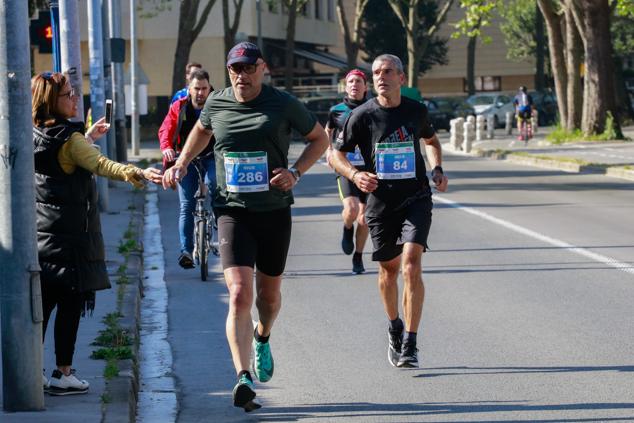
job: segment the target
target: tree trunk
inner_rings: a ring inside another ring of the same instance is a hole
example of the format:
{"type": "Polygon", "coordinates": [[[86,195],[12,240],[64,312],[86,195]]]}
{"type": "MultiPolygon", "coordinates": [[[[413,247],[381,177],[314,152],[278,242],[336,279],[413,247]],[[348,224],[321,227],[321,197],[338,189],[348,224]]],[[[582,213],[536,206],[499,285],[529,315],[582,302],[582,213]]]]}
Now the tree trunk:
{"type": "Polygon", "coordinates": [[[193,44],[197,38],[206,22],[210,12],[216,0],[209,0],[202,11],[198,20],[198,9],[200,0],[182,0],[180,4],[179,16],[178,35],[176,49],[174,57],[172,84],[172,93],[180,90],[185,84],[185,69],[189,59],[191,49],[193,44]]]}
{"type": "Polygon", "coordinates": [[[545,43],[544,20],[542,15],[539,10],[539,7],[536,3],[535,7],[537,8],[536,15],[535,40],[536,44],[536,71],[534,83],[536,91],[544,91],[546,87],[545,78],[545,43]]]}
{"type": "Polygon", "coordinates": [[[417,12],[417,2],[415,1],[409,6],[408,15],[408,28],[406,32],[407,36],[408,70],[407,68],[408,76],[408,86],[417,88],[419,61],[420,55],[418,54],[417,37],[418,34],[420,21],[417,12]]]}
{"type": "Polygon", "coordinates": [[[359,49],[359,42],[358,44],[361,17],[368,1],[369,0],[357,0],[356,7],[356,14],[352,29],[351,30],[345,12],[345,7],[342,0],[337,0],[336,8],[342,34],[343,34],[347,64],[349,69],[355,68],[357,64],[357,60],[359,49]]]}
{"type": "MultiPolygon", "coordinates": [[[[235,42],[235,35],[231,33],[230,29],[231,25],[230,25],[228,5],[228,0],[222,0],[222,13],[223,17],[224,37],[224,57],[227,57],[229,51],[235,42]]],[[[229,87],[230,83],[230,79],[227,71],[224,72],[225,80],[225,86],[229,87]]]]}
{"type": "Polygon", "coordinates": [[[610,28],[610,11],[608,0],[583,0],[579,2],[582,8],[586,42],[585,53],[586,73],[585,77],[587,82],[584,103],[584,120],[582,124],[583,131],[586,136],[603,133],[605,129],[606,119],[609,111],[613,116],[617,135],[622,136],[618,122],[619,116],[615,106],[613,78],[614,74],[610,28]]]}
{"type": "Polygon", "coordinates": [[[564,47],[564,42],[562,32],[561,17],[555,13],[555,7],[552,0],[538,0],[538,4],[545,21],[549,40],[549,50],[551,66],[555,84],[555,90],[558,104],[559,114],[559,118],[562,125],[565,125],[568,120],[567,113],[567,77],[565,61],[563,53],[564,47]]]}
{"type": "MultiPolygon", "coordinates": [[[[227,56],[229,51],[235,44],[235,38],[239,25],[241,14],[241,10],[244,0],[240,0],[236,3],[234,0],[234,4],[236,8],[234,12],[234,18],[233,23],[230,21],[228,0],[222,0],[223,28],[224,26],[224,43],[225,57],[227,56]]],[[[229,87],[230,83],[228,72],[225,72],[225,85],[229,87]]]]}
{"type": "Polygon", "coordinates": [[[581,71],[582,56],[583,54],[582,42],[571,8],[567,7],[565,13],[565,46],[567,75],[567,103],[568,109],[566,122],[561,121],[565,126],[566,130],[571,131],[579,129],[581,124],[582,102],[581,71]]]}
{"type": "Polygon", "coordinates": [[[632,104],[629,97],[628,91],[623,74],[623,65],[622,58],[618,56],[614,57],[615,76],[614,80],[615,84],[615,94],[616,106],[619,111],[621,117],[627,116],[631,119],[634,119],[634,111],[632,108],[632,104]]]}
{"type": "Polygon", "coordinates": [[[185,0],[180,3],[178,34],[177,43],[174,58],[172,84],[172,94],[185,86],[185,69],[188,62],[193,40],[191,40],[191,29],[195,21],[197,8],[189,1],[185,0]],[[192,16],[194,20],[192,22],[192,16]]]}
{"type": "Polygon", "coordinates": [[[288,4],[288,21],[286,35],[285,69],[285,90],[291,94],[293,90],[293,76],[295,67],[294,64],[295,26],[296,28],[297,6],[298,0],[291,0],[288,4]]]}
{"type": "Polygon", "coordinates": [[[478,36],[474,36],[469,38],[467,48],[467,91],[469,96],[476,94],[475,79],[475,54],[478,36]]]}

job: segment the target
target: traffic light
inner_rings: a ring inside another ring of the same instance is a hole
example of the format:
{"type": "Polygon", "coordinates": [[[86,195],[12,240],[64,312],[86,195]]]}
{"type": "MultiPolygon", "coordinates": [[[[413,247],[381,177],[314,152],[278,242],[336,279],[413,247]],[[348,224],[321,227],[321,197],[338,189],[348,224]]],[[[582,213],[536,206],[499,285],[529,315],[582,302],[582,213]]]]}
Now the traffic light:
{"type": "Polygon", "coordinates": [[[51,16],[48,11],[38,10],[38,19],[31,19],[30,24],[30,44],[33,46],[37,46],[39,53],[44,54],[44,53],[48,54],[52,53],[52,49],[53,33],[51,21],[51,16]]]}

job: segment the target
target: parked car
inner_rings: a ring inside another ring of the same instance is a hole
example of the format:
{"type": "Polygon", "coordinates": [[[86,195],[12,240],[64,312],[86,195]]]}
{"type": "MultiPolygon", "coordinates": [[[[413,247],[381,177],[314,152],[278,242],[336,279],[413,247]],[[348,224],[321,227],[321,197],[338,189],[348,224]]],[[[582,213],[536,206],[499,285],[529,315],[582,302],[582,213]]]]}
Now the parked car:
{"type": "Polygon", "coordinates": [[[456,97],[435,97],[431,99],[436,103],[436,104],[440,110],[447,114],[449,121],[458,117],[465,118],[470,115],[475,115],[475,110],[470,104],[466,102],[464,98],[456,97]]]}
{"type": "Polygon", "coordinates": [[[433,127],[437,130],[441,129],[450,130],[450,115],[445,111],[440,108],[436,101],[432,99],[422,101],[427,107],[428,111],[428,115],[429,121],[433,127]]]}
{"type": "Polygon", "coordinates": [[[510,112],[514,114],[514,109],[511,96],[501,93],[479,93],[469,97],[466,101],[474,108],[476,115],[484,115],[485,117],[491,114],[494,114],[494,127],[498,128],[504,126],[506,123],[506,113],[510,112]]]}
{"type": "Polygon", "coordinates": [[[534,91],[529,93],[533,99],[534,105],[538,112],[538,126],[548,126],[556,123],[558,116],[558,106],[556,96],[550,92],[540,92],[534,91]]]}
{"type": "Polygon", "coordinates": [[[308,110],[309,110],[315,114],[320,124],[324,127],[328,119],[330,108],[343,100],[343,96],[334,96],[320,97],[305,97],[300,99],[306,106],[308,110]]]}

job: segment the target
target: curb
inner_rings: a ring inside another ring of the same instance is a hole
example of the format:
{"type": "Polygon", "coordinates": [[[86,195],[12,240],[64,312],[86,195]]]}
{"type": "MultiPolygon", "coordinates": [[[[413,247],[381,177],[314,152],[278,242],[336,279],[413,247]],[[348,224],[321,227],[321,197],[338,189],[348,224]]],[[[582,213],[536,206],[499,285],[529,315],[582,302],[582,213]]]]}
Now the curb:
{"type": "Polygon", "coordinates": [[[563,156],[551,157],[540,155],[533,155],[529,153],[516,153],[506,150],[486,150],[474,149],[471,154],[463,153],[463,155],[467,155],[498,160],[505,160],[513,163],[549,169],[559,170],[570,173],[599,174],[630,180],[634,180],[634,171],[623,166],[617,166],[605,164],[591,164],[575,158],[563,156]]]}
{"type": "MultiPolygon", "coordinates": [[[[138,361],[139,343],[139,328],[140,308],[142,293],[143,263],[143,252],[131,252],[128,258],[126,275],[130,282],[117,288],[123,289],[123,296],[119,309],[123,316],[119,320],[120,326],[126,329],[128,334],[132,340],[132,359],[118,360],[119,375],[106,381],[106,390],[109,396],[109,401],[103,405],[103,416],[102,423],[136,422],[136,418],[139,387],[139,365],[138,361]]],[[[133,203],[136,211],[131,214],[131,221],[138,230],[135,238],[138,244],[142,245],[145,203],[145,195],[137,195],[133,197],[133,203]]]]}

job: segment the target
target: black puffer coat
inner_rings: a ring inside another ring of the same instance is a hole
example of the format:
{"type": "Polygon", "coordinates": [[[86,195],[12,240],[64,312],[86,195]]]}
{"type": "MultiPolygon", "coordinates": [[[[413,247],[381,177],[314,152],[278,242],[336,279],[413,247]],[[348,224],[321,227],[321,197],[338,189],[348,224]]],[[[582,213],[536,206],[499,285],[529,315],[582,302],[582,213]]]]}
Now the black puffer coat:
{"type": "Polygon", "coordinates": [[[83,124],[63,120],[50,127],[33,127],[35,164],[36,203],[38,248],[39,260],[42,271],[41,275],[43,282],[54,282],[69,284],[80,293],[111,288],[105,263],[104,246],[97,203],[97,193],[93,173],[79,167],[70,175],[66,174],[59,164],[58,155],[60,149],[69,139],[73,132],[84,133],[83,124]]]}

